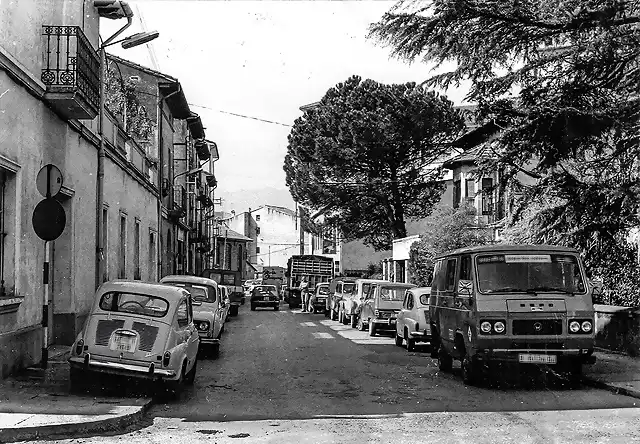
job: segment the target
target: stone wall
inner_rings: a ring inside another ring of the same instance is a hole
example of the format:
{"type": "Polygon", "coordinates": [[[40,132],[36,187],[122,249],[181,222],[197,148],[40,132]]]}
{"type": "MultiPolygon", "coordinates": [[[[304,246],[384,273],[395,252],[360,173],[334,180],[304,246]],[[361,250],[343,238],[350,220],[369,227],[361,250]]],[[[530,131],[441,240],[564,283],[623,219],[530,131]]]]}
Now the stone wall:
{"type": "Polygon", "coordinates": [[[594,304],[596,327],[596,346],[614,351],[618,351],[626,353],[632,356],[640,356],[640,308],[634,308],[594,304]]]}

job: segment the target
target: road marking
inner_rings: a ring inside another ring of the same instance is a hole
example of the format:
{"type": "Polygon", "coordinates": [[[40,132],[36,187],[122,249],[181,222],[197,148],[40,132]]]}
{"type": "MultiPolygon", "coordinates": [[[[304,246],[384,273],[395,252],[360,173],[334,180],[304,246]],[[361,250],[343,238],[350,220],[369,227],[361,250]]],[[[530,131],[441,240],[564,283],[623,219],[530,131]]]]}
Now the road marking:
{"type": "Polygon", "coordinates": [[[330,333],[322,332],[313,332],[312,335],[317,339],[334,339],[334,338],[330,333]]]}
{"type": "Polygon", "coordinates": [[[306,327],[316,327],[317,325],[313,322],[303,322],[299,325],[306,327]]]}
{"type": "Polygon", "coordinates": [[[394,340],[390,338],[378,337],[369,337],[371,338],[359,339],[352,339],[351,341],[356,344],[373,345],[390,345],[394,344],[394,340]]]}

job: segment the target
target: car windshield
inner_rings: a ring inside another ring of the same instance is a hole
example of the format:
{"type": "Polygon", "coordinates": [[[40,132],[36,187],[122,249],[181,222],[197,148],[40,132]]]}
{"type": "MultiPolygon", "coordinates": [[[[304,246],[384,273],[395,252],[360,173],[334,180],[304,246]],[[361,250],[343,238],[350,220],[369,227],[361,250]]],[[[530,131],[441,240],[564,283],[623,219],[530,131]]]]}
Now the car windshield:
{"type": "Polygon", "coordinates": [[[380,298],[383,300],[395,301],[399,301],[403,300],[407,289],[406,287],[380,287],[380,298]]]}
{"type": "Polygon", "coordinates": [[[148,295],[122,292],[110,292],[104,294],[100,300],[100,308],[105,311],[145,315],[153,317],[163,317],[168,313],[169,303],[164,299],[148,295]]]}
{"type": "Polygon", "coordinates": [[[425,293],[425,294],[420,295],[419,300],[421,305],[429,305],[429,298],[430,294],[429,293],[425,293]]]}
{"type": "Polygon", "coordinates": [[[214,301],[214,297],[209,298],[209,291],[206,287],[177,282],[164,282],[167,284],[187,289],[191,293],[193,300],[200,302],[214,301]]]}
{"type": "Polygon", "coordinates": [[[318,294],[323,295],[327,295],[329,294],[329,290],[328,286],[322,286],[318,287],[318,294]]]}
{"type": "Polygon", "coordinates": [[[560,254],[504,254],[480,256],[476,259],[478,285],[481,293],[496,293],[519,292],[534,294],[538,292],[560,292],[570,294],[585,292],[585,287],[580,270],[578,259],[574,255],[560,254]]]}

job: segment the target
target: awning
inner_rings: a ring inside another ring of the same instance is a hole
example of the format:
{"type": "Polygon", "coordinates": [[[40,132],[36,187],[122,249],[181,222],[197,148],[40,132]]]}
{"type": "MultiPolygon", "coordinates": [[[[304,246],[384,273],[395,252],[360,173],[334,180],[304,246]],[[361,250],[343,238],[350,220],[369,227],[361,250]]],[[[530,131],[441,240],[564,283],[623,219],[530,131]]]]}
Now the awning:
{"type": "Polygon", "coordinates": [[[192,111],[190,116],[186,118],[190,134],[193,139],[204,139],[205,135],[204,128],[200,116],[192,111]]]}
{"type": "Polygon", "coordinates": [[[169,83],[159,83],[158,86],[160,92],[165,98],[165,100],[174,118],[181,119],[186,119],[192,116],[192,113],[190,109],[180,83],[178,82],[173,82],[169,83]]]}

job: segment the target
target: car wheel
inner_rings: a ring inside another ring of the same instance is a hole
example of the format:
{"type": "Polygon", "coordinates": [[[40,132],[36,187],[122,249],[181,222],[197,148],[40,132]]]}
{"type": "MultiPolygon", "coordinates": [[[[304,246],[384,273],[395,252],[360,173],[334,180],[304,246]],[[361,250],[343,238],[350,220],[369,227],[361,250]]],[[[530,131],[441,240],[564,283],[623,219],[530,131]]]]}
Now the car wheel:
{"type": "Polygon", "coordinates": [[[364,322],[361,315],[358,319],[357,329],[360,331],[365,331],[366,328],[364,322]]]}
{"type": "Polygon", "coordinates": [[[412,352],[415,351],[415,339],[411,338],[409,334],[407,329],[405,327],[404,331],[404,335],[406,339],[406,347],[408,352],[412,352]]]}
{"type": "Polygon", "coordinates": [[[404,339],[400,336],[398,334],[396,330],[395,341],[395,345],[401,347],[403,344],[404,339]]]}
{"type": "Polygon", "coordinates": [[[338,321],[339,323],[343,323],[343,318],[344,314],[342,310],[343,309],[339,309],[338,314],[338,321]]]}
{"type": "Polygon", "coordinates": [[[256,306],[252,304],[251,307],[251,311],[255,311],[256,310],[256,306]]]}
{"type": "Polygon", "coordinates": [[[230,312],[231,316],[237,316],[238,314],[239,309],[237,305],[235,305],[231,307],[230,312]]]}
{"type": "Polygon", "coordinates": [[[185,379],[185,384],[188,385],[193,385],[195,380],[198,362],[197,361],[197,356],[191,370],[186,374],[185,379]]]}
{"type": "Polygon", "coordinates": [[[376,327],[374,322],[371,321],[367,324],[369,324],[369,336],[375,336],[376,334],[376,327]]]}
{"type": "Polygon", "coordinates": [[[451,356],[446,352],[441,345],[438,352],[438,365],[440,370],[444,372],[451,372],[453,365],[453,360],[451,356]]]}
{"type": "Polygon", "coordinates": [[[433,325],[431,328],[432,334],[432,336],[430,342],[430,354],[431,358],[436,359],[438,358],[439,346],[439,341],[437,333],[437,331],[433,325]]]}
{"type": "Polygon", "coordinates": [[[275,305],[274,307],[274,311],[279,311],[279,305],[275,305]]]}
{"type": "Polygon", "coordinates": [[[86,391],[87,387],[87,383],[89,380],[83,370],[71,367],[69,375],[70,390],[72,393],[76,393],[86,391]]]}
{"type": "Polygon", "coordinates": [[[219,357],[220,348],[220,344],[218,343],[211,345],[209,350],[211,358],[216,359],[219,357]]]}
{"type": "Polygon", "coordinates": [[[326,309],[325,308],[324,313],[325,318],[329,318],[330,311],[326,309]]]}

